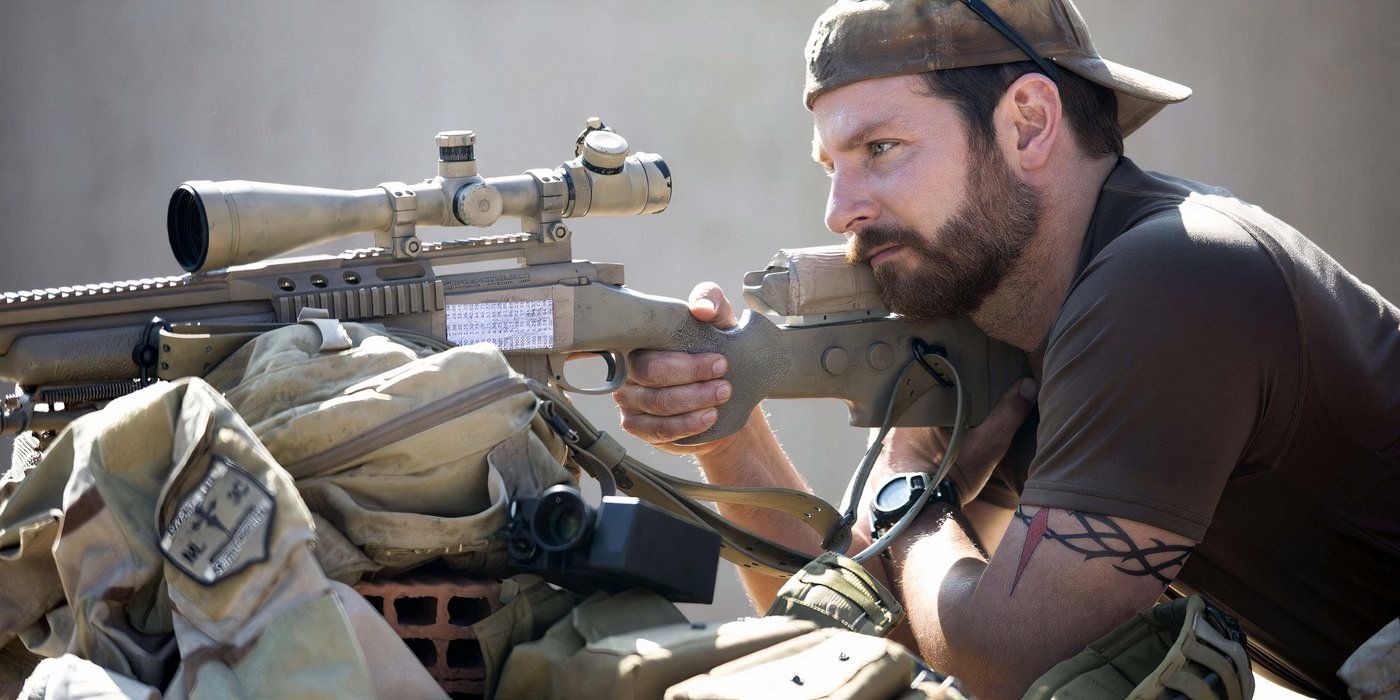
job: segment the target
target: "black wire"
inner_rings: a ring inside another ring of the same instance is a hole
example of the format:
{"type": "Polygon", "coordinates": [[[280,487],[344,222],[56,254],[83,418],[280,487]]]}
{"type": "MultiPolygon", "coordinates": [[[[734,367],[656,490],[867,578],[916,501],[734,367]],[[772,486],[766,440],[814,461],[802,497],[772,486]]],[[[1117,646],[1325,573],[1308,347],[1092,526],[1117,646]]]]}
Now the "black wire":
{"type": "Polygon", "coordinates": [[[1042,57],[1006,22],[981,0],[961,0],[964,4],[1029,57],[1049,79],[1058,84],[1055,73],[1047,60],[1042,57]]]}
{"type": "Polygon", "coordinates": [[[921,339],[916,338],[910,343],[914,359],[943,388],[951,388],[955,385],[945,378],[926,361],[925,356],[931,354],[946,358],[946,350],[939,346],[929,346],[921,339]]]}

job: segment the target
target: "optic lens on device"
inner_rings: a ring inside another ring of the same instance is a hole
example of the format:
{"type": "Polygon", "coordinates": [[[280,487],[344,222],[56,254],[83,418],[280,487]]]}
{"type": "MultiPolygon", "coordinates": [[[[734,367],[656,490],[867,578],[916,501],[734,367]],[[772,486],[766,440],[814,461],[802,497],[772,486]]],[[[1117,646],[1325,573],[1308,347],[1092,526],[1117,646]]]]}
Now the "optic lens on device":
{"type": "Polygon", "coordinates": [[[542,495],[530,524],[540,547],[548,551],[562,551],[570,549],[579,544],[590,531],[589,511],[581,495],[577,490],[565,485],[558,485],[545,491],[542,495]]]}
{"type": "Polygon", "coordinates": [[[172,193],[167,214],[167,231],[172,252],[180,266],[185,270],[191,272],[198,270],[203,266],[207,256],[209,244],[208,220],[202,201],[193,188],[188,185],[182,185],[172,193]]]}

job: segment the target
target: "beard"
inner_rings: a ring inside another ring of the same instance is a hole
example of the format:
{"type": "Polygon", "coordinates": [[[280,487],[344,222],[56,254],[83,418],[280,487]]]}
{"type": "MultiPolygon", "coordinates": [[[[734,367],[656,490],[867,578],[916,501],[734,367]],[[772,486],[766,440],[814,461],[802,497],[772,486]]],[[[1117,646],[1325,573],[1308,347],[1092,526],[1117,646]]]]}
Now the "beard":
{"type": "Polygon", "coordinates": [[[931,240],[910,227],[874,224],[853,235],[846,257],[852,263],[869,259],[871,251],[890,244],[904,245],[902,259],[891,260],[873,269],[886,308],[914,321],[969,316],[982,305],[1020,258],[1035,233],[1040,217],[1040,196],[1011,172],[999,150],[992,146],[975,155],[970,169],[966,199],[948,222],[938,228],[931,240]]]}

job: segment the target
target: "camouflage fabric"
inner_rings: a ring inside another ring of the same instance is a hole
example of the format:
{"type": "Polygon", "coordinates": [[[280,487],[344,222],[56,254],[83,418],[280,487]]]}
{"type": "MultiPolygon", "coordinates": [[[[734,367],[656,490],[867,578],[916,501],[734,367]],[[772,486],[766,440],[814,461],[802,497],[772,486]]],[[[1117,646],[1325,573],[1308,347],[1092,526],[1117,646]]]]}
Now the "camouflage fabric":
{"type": "Polygon", "coordinates": [[[7,642],[19,634],[29,647],[50,655],[70,654],[89,663],[41,663],[31,685],[51,694],[130,681],[179,697],[365,697],[396,695],[405,687],[442,693],[403,645],[384,645],[387,623],[354,625],[344,603],[359,596],[327,580],[312,553],[313,521],[289,477],[222,397],[199,379],[190,379],[151,387],[113,402],[107,409],[81,418],[62,433],[40,463],[0,508],[0,579],[55,582],[55,594],[35,596],[37,589],[8,586],[0,593],[0,633],[7,642]],[[366,665],[364,641],[375,643],[376,662],[393,662],[420,671],[420,678],[389,678],[397,687],[380,687],[366,665]]]}
{"type": "Polygon", "coordinates": [[[481,344],[437,352],[389,334],[379,325],[322,321],[288,326],[256,337],[208,374],[206,380],[222,393],[294,479],[309,508],[335,529],[322,528],[322,565],[336,579],[352,581],[364,572],[388,568],[392,573],[439,557],[458,567],[484,573],[504,564],[504,543],[494,536],[508,520],[508,501],[518,494],[536,495],[546,487],[573,479],[561,465],[566,448],[536,415],[537,400],[493,345],[481,344]],[[327,347],[326,332],[340,335],[341,344],[327,347]]]}

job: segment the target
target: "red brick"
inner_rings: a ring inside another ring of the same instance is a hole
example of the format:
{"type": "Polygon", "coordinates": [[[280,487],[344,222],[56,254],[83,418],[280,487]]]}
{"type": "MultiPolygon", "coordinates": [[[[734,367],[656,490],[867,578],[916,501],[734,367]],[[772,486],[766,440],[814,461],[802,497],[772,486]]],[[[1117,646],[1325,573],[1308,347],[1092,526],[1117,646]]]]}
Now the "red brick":
{"type": "Polygon", "coordinates": [[[485,670],[481,652],[470,626],[500,608],[500,582],[453,575],[409,573],[400,577],[361,582],[354,587],[375,606],[443,688],[454,697],[481,697],[485,689],[485,670]]]}

